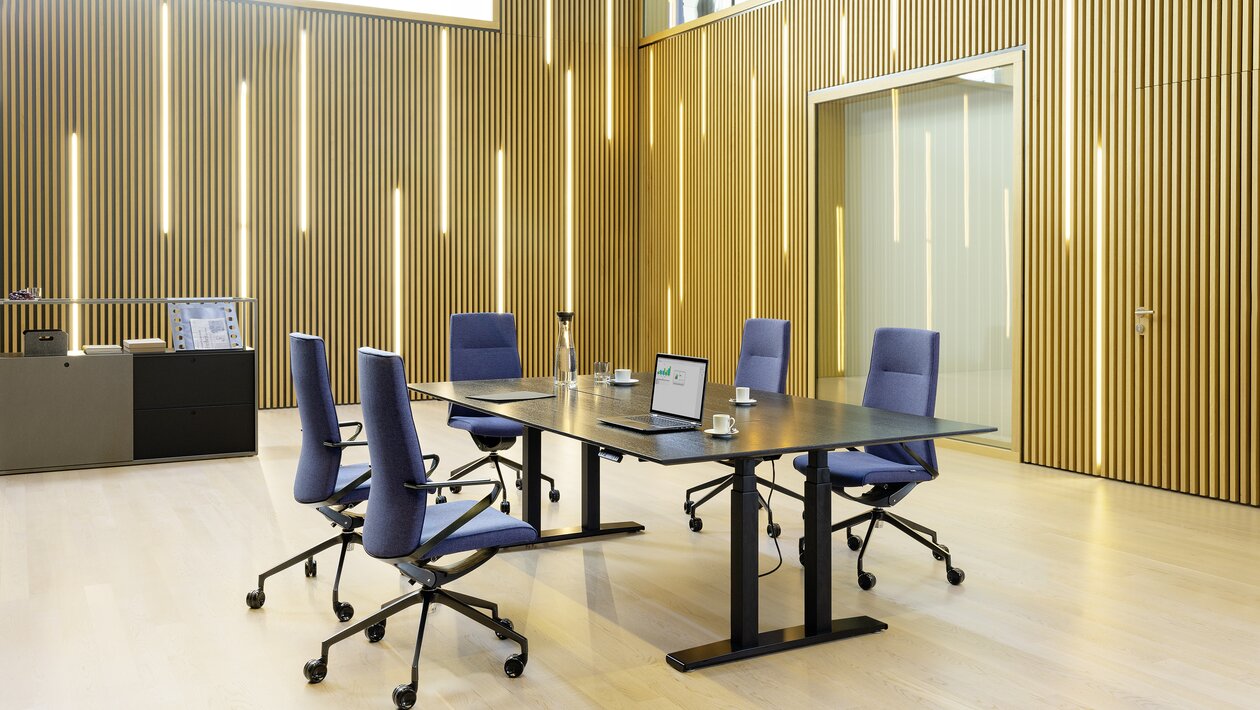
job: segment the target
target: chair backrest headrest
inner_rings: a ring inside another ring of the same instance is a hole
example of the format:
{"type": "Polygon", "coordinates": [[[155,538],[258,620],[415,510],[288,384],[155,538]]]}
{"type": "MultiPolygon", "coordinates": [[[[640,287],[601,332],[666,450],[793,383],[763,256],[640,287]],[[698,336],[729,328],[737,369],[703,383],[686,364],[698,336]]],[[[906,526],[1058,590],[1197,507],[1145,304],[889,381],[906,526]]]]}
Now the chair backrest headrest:
{"type": "Polygon", "coordinates": [[[746,321],[743,332],[739,359],[736,370],[735,386],[781,393],[785,392],[790,354],[790,322],[786,320],[758,318],[751,318],[746,321]]]}
{"type": "Polygon", "coordinates": [[[302,430],[302,444],[294,484],[294,498],[303,503],[317,503],[326,500],[334,493],[341,460],[341,449],[325,446],[323,442],[341,442],[335,405],[332,394],[324,340],[320,337],[295,332],[290,334],[291,371],[302,430]]]}
{"type": "MultiPolygon", "coordinates": [[[[517,342],[516,328],[514,315],[509,313],[462,313],[450,315],[450,380],[455,381],[479,379],[497,379],[518,378],[522,376],[522,367],[517,342]]],[[[450,405],[448,416],[485,416],[479,412],[456,405],[450,405]]]]}
{"type": "MultiPolygon", "coordinates": [[[[923,416],[934,416],[939,366],[939,332],[904,328],[880,328],[875,331],[869,371],[863,399],[863,406],[923,416]]],[[[908,464],[915,464],[913,458],[907,455],[900,445],[867,446],[868,452],[886,459],[908,464]]],[[[909,447],[932,467],[936,467],[935,447],[931,441],[910,443],[909,447]]]]}
{"type": "Polygon", "coordinates": [[[362,346],[357,354],[360,394],[372,472],[368,514],[362,531],[364,548],[372,557],[387,558],[406,557],[420,546],[428,492],[405,489],[404,482],[427,483],[424,462],[413,420],[402,360],[397,354],[362,346]]]}

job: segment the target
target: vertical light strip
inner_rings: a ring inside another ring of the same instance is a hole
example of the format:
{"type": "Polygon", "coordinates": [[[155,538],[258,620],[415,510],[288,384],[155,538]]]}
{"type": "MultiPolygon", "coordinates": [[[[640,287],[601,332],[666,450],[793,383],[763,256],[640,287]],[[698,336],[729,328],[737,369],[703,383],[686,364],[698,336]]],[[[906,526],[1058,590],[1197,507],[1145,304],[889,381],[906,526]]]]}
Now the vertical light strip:
{"type": "Polygon", "coordinates": [[[970,244],[970,178],[969,165],[970,161],[969,138],[969,96],[964,93],[963,98],[962,129],[963,193],[963,225],[964,248],[969,250],[970,244]]]}
{"type": "MultiPolygon", "coordinates": [[[[79,149],[77,133],[72,133],[70,137],[70,163],[69,167],[70,181],[69,191],[70,207],[70,299],[77,299],[81,298],[80,281],[80,216],[79,149]]],[[[70,350],[80,350],[80,324],[81,306],[76,304],[71,306],[70,350]]]]}
{"type": "Polygon", "coordinates": [[[1073,57],[1074,47],[1073,6],[1074,0],[1064,0],[1062,23],[1063,44],[1062,51],[1063,161],[1063,231],[1065,243],[1071,243],[1073,170],[1072,159],[1073,135],[1073,79],[1074,64],[1073,57]]]}
{"type": "Polygon", "coordinates": [[[573,311],[573,185],[574,181],[573,170],[573,92],[572,69],[566,70],[565,145],[566,164],[565,181],[565,208],[566,212],[565,223],[565,310],[573,311]]]}
{"type": "Polygon", "coordinates": [[[545,35],[544,40],[545,60],[548,67],[552,62],[552,27],[553,21],[552,17],[553,11],[553,5],[552,0],[546,0],[545,7],[545,35]]]}
{"type": "Polygon", "coordinates": [[[654,48],[649,48],[649,108],[648,112],[649,116],[649,147],[654,147],[654,127],[655,123],[654,104],[655,93],[654,88],[654,48]]]}
{"type": "Polygon", "coordinates": [[[898,50],[899,18],[899,0],[889,0],[889,20],[890,45],[892,54],[895,56],[898,50]]]}
{"type": "Polygon", "coordinates": [[[605,15],[605,88],[606,130],[606,139],[611,141],[613,136],[613,93],[614,89],[613,68],[613,16],[612,12],[613,0],[606,0],[605,15]]]}
{"type": "Polygon", "coordinates": [[[239,263],[239,297],[244,298],[248,297],[248,203],[248,166],[247,81],[241,80],[239,87],[239,128],[238,132],[239,148],[239,226],[238,241],[239,263]]]}
{"type": "Polygon", "coordinates": [[[1094,253],[1094,450],[1095,468],[1100,469],[1102,465],[1103,453],[1102,428],[1103,412],[1102,362],[1103,342],[1103,208],[1103,154],[1101,145],[1096,145],[1096,151],[1094,176],[1095,188],[1094,211],[1095,215],[1094,253]]]}
{"type": "Polygon", "coordinates": [[[701,65],[701,134],[703,140],[707,133],[707,30],[702,30],[701,65]]]}
{"type": "Polygon", "coordinates": [[[169,27],[169,7],[167,2],[162,2],[160,14],[160,42],[161,118],[160,135],[161,145],[160,187],[161,191],[161,230],[164,235],[169,234],[171,217],[170,186],[170,64],[169,27]]]}
{"type": "Polygon", "coordinates": [[[750,137],[749,151],[750,163],[750,197],[749,201],[750,215],[750,306],[751,317],[756,317],[757,311],[757,156],[756,145],[757,141],[756,110],[756,77],[755,73],[751,76],[749,113],[750,137]]]}
{"type": "Polygon", "coordinates": [[[894,243],[900,243],[900,207],[899,203],[900,193],[899,168],[900,139],[899,128],[899,90],[894,87],[891,91],[892,145],[892,204],[893,238],[894,243]]]}
{"type": "Polygon", "coordinates": [[[402,288],[401,284],[402,274],[401,219],[401,192],[400,187],[395,187],[393,195],[392,265],[393,352],[402,354],[402,288]]]}
{"type": "Polygon", "coordinates": [[[788,132],[789,74],[788,27],[786,21],[782,26],[781,59],[782,74],[781,80],[781,211],[783,252],[786,257],[788,253],[789,212],[788,201],[788,175],[789,171],[788,132]]]}
{"type": "Polygon", "coordinates": [[[678,107],[678,194],[677,198],[678,206],[678,268],[679,300],[682,301],[684,297],[684,247],[685,243],[684,212],[685,203],[684,192],[684,111],[683,104],[680,100],[678,107]]]}
{"type": "Polygon", "coordinates": [[[838,374],[843,376],[845,372],[845,354],[844,345],[845,323],[844,296],[845,281],[844,262],[843,213],[843,207],[837,203],[835,210],[835,225],[836,241],[835,245],[836,259],[836,302],[838,323],[837,332],[837,344],[838,374]]]}
{"type": "Polygon", "coordinates": [[[847,17],[846,13],[842,11],[840,18],[839,33],[839,56],[840,64],[839,71],[841,83],[845,81],[847,77],[847,17]]]}
{"type": "Polygon", "coordinates": [[[924,159],[924,226],[925,248],[925,311],[926,329],[931,330],[933,326],[933,273],[932,210],[932,184],[931,135],[930,131],[924,131],[925,146],[924,159]]]}
{"type": "Polygon", "coordinates": [[[299,198],[299,229],[304,235],[308,230],[309,199],[308,174],[308,47],[306,30],[301,30],[299,37],[299,198]]]}
{"type": "Polygon", "coordinates": [[[503,149],[499,148],[497,153],[496,176],[496,306],[497,313],[504,313],[505,294],[504,263],[505,259],[504,248],[504,156],[503,149]]]}
{"type": "Polygon", "coordinates": [[[440,36],[441,65],[440,124],[440,137],[441,143],[440,152],[441,172],[440,181],[441,203],[440,207],[441,225],[441,231],[444,236],[448,233],[449,221],[449,58],[448,29],[442,28],[440,36]]]}
{"type": "Polygon", "coordinates": [[[666,352],[673,353],[672,340],[672,287],[667,286],[667,296],[666,300],[667,306],[667,345],[666,352]]]}
{"type": "Polygon", "coordinates": [[[1010,191],[1008,187],[1003,190],[1004,202],[1004,245],[1006,285],[1005,329],[1007,340],[1011,338],[1011,272],[1014,267],[1011,263],[1010,252],[1011,243],[1010,224],[1010,191]]]}

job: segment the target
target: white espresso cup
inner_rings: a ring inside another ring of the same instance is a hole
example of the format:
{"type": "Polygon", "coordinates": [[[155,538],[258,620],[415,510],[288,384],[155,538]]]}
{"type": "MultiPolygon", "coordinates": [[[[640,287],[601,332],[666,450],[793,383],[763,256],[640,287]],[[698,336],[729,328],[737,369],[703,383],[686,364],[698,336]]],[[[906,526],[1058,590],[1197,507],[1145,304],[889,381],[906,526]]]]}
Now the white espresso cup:
{"type": "Polygon", "coordinates": [[[727,414],[720,413],[713,415],[713,423],[712,427],[714,432],[720,434],[727,434],[731,432],[733,425],[733,418],[727,414]]]}
{"type": "Polygon", "coordinates": [[[629,369],[616,369],[614,373],[614,379],[618,382],[627,382],[632,379],[631,377],[632,371],[629,369]]]}
{"type": "Polygon", "coordinates": [[[735,387],[735,400],[738,402],[746,402],[750,400],[750,388],[746,387],[735,387]]]}

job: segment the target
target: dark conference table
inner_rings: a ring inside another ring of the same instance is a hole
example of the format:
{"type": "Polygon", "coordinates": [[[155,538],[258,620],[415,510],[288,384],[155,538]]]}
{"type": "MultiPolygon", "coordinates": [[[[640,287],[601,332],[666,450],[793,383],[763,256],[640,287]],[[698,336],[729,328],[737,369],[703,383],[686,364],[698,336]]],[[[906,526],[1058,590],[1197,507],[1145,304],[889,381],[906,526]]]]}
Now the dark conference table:
{"type": "Polygon", "coordinates": [[[642,531],[643,525],[633,522],[602,523],[601,516],[599,451],[603,450],[666,465],[730,460],[736,477],[731,492],[730,638],[667,654],[667,662],[679,672],[804,646],[885,630],[888,624],[867,616],[833,619],[831,605],[831,483],[825,460],[829,450],[991,432],[990,427],[904,414],[815,399],[753,391],[757,406],[737,407],[727,401],[734,397],[734,387],[710,382],[705,397],[703,428],[708,428],[713,413],[730,413],[740,434],[730,439],[716,439],[698,430],[650,435],[600,423],[600,418],[649,412],[652,372],[634,374],[640,383],[633,386],[596,385],[590,376],[579,377],[577,389],[556,391],[551,377],[409,384],[410,390],[521,423],[525,427],[522,439],[523,519],[541,532],[536,544],[642,531]],[[805,476],[804,624],[765,632],[759,629],[758,571],[759,533],[755,465],[761,457],[808,452],[810,466],[805,476]],[[575,527],[541,530],[541,433],[545,431],[581,441],[581,524],[575,527]],[[504,403],[480,401],[469,396],[517,391],[556,393],[557,397],[504,403]]]}

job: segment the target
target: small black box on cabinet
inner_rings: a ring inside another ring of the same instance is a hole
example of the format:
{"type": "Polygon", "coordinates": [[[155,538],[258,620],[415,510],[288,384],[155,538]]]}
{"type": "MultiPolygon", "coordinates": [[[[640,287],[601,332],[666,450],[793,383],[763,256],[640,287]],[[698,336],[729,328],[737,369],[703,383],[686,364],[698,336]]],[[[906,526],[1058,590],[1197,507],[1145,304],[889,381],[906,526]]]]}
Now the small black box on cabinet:
{"type": "Polygon", "coordinates": [[[23,331],[24,344],[23,351],[24,356],[66,356],[68,351],[67,344],[67,332],[57,329],[33,329],[23,331]]]}

